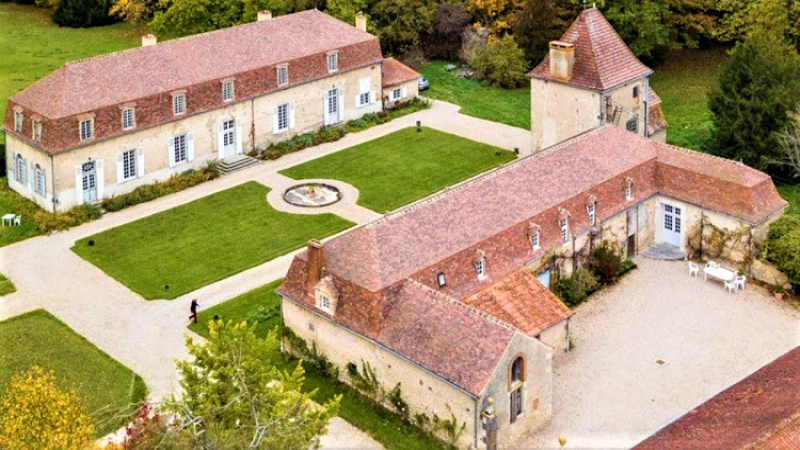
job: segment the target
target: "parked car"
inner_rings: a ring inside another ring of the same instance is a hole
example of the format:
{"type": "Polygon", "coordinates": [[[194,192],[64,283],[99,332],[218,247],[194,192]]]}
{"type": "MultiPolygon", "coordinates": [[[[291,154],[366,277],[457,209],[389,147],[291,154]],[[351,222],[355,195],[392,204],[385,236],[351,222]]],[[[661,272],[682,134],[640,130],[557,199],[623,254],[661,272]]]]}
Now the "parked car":
{"type": "Polygon", "coordinates": [[[418,90],[421,91],[426,90],[429,88],[429,84],[428,80],[424,77],[420,77],[418,80],[418,90]]]}

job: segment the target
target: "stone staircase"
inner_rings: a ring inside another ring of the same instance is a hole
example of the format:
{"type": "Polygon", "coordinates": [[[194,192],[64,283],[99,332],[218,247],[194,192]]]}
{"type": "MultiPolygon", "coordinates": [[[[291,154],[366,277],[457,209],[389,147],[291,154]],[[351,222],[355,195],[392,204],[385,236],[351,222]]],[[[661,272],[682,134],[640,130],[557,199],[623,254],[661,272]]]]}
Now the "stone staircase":
{"type": "Polygon", "coordinates": [[[224,175],[241,169],[255,165],[260,162],[256,159],[243,154],[241,155],[236,155],[220,160],[218,165],[220,173],[224,175]]]}

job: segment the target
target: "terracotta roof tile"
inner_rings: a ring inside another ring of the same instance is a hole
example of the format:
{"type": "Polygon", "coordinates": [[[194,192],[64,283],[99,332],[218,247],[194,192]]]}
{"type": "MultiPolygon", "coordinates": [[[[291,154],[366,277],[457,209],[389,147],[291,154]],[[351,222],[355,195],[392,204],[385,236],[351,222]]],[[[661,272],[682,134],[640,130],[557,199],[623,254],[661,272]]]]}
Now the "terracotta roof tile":
{"type": "Polygon", "coordinates": [[[800,449],[800,346],[765,366],[753,374],[707,401],[659,431],[635,447],[636,450],[676,450],[701,449],[705,450],[756,449],[800,449]]]}
{"type": "Polygon", "coordinates": [[[388,87],[416,79],[422,76],[420,73],[403,64],[391,56],[383,61],[383,76],[382,87],[388,87]]]}
{"type": "Polygon", "coordinates": [[[172,91],[204,82],[225,78],[244,72],[371,41],[374,47],[371,52],[362,53],[367,60],[364,64],[382,59],[376,37],[314,9],[306,11],[165,42],[153,46],[137,48],[68,63],[11,99],[13,101],[45,116],[54,119],[172,91]]]}
{"type": "MultiPolygon", "coordinates": [[[[595,90],[606,90],[635,79],[651,74],[653,71],[639,61],[596,7],[590,8],[583,11],[562,37],[560,41],[575,44],[575,60],[572,79],[565,83],[595,90]]],[[[545,57],[541,63],[529,73],[530,77],[565,82],[550,75],[549,57],[545,57]]]]}
{"type": "Polygon", "coordinates": [[[523,268],[501,280],[489,287],[463,300],[465,304],[473,306],[501,320],[510,324],[522,332],[532,337],[570,317],[572,313],[569,308],[538,280],[527,268],[523,268]]]}

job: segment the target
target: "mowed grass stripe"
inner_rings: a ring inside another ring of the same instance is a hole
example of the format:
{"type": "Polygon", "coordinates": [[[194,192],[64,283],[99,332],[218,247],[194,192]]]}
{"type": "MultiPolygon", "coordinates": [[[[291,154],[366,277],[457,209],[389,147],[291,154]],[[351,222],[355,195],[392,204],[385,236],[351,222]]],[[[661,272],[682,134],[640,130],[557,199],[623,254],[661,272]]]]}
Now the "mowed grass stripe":
{"type": "Polygon", "coordinates": [[[147,299],[171,299],[275,258],[302,246],[310,239],[326,237],[348,228],[355,224],[333,214],[297,215],[276,211],[265,201],[269,188],[253,181],[195,201],[77,241],[72,249],[79,255],[147,299]]]}

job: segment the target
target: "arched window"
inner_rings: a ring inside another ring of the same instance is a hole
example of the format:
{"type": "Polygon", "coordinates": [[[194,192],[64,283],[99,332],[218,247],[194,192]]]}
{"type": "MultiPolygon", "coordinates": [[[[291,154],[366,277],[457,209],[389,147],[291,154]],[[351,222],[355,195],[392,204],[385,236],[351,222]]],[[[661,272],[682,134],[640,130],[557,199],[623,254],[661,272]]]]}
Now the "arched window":
{"type": "Polygon", "coordinates": [[[510,406],[510,423],[514,423],[523,412],[523,407],[524,403],[523,396],[523,383],[526,377],[525,368],[525,360],[524,356],[520,354],[513,361],[509,369],[509,388],[510,392],[509,396],[510,406]]]}
{"type": "Polygon", "coordinates": [[[511,378],[512,384],[519,382],[524,381],[524,360],[521,356],[516,358],[512,364],[511,373],[511,378]]]}

